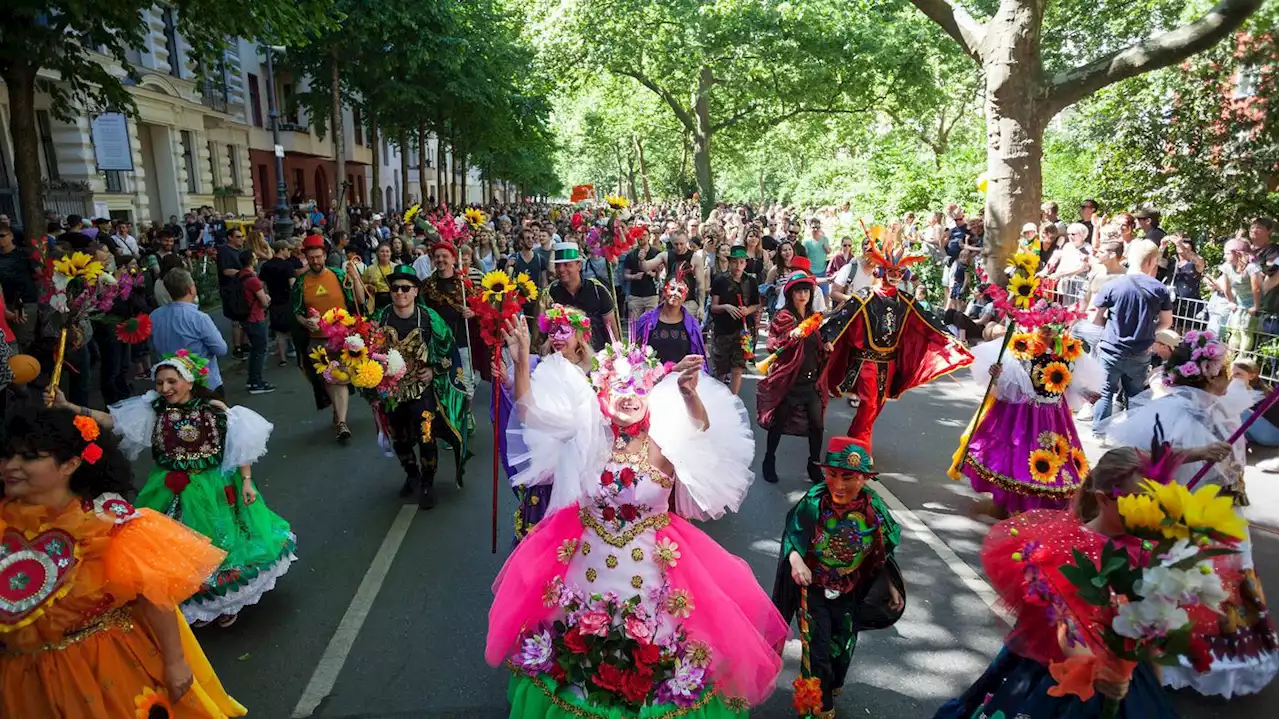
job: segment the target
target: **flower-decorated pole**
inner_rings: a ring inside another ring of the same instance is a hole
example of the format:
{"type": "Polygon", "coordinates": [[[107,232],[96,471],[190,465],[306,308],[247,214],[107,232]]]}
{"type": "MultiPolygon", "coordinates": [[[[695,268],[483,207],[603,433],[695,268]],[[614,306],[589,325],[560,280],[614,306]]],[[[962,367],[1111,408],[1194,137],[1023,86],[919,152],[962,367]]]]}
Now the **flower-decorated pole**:
{"type": "Polygon", "coordinates": [[[793,682],[793,705],[799,717],[811,717],[817,715],[822,709],[822,691],[820,679],[812,675],[810,655],[811,630],[808,609],[808,587],[800,586],[800,609],[797,618],[802,649],[801,672],[793,682]]]}
{"type": "MultiPolygon", "coordinates": [[[[1275,404],[1280,397],[1280,388],[1275,388],[1256,406],[1254,412],[1226,439],[1226,444],[1232,445],[1243,436],[1250,426],[1275,404]]],[[[1206,461],[1188,483],[1188,489],[1194,489],[1216,462],[1206,461]]]]}

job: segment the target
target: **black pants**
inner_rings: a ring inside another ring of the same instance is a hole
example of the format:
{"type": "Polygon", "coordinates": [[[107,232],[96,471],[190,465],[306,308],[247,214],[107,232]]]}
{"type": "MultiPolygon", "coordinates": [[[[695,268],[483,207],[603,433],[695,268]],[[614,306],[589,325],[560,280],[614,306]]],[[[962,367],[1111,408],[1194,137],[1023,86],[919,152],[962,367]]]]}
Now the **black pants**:
{"type": "MultiPolygon", "coordinates": [[[[323,377],[314,370],[314,362],[309,356],[312,340],[306,330],[296,326],[293,335],[293,343],[296,350],[296,357],[299,367],[307,378],[311,386],[317,410],[324,409],[331,406],[332,402],[325,387],[326,383],[323,377]]],[[[323,342],[323,340],[316,340],[316,342],[323,342]]]]}
{"type": "Polygon", "coordinates": [[[814,585],[807,588],[810,631],[810,659],[811,675],[820,680],[823,693],[823,709],[828,710],[833,707],[834,691],[843,687],[856,645],[858,635],[856,630],[858,609],[873,583],[867,581],[853,591],[833,599],[827,599],[822,588],[814,585]]]}
{"type": "Polygon", "coordinates": [[[817,461],[822,452],[823,430],[823,410],[819,391],[815,384],[798,384],[791,387],[775,411],[773,424],[767,432],[766,457],[774,457],[785,427],[790,417],[798,408],[805,412],[809,427],[808,438],[810,462],[817,461]]]}
{"type": "Polygon", "coordinates": [[[130,347],[116,339],[112,328],[104,323],[94,323],[94,341],[98,348],[100,365],[99,370],[100,389],[104,402],[109,405],[123,400],[133,395],[128,374],[130,367],[130,347]]]}
{"type": "Polygon", "coordinates": [[[415,401],[402,402],[388,416],[393,450],[409,478],[418,475],[425,486],[433,486],[438,460],[436,440],[442,440],[454,450],[459,467],[464,459],[459,455],[460,441],[443,417],[437,411],[433,395],[428,395],[415,401]],[[423,438],[422,425],[425,420],[423,412],[431,413],[431,438],[426,442],[423,438]]]}

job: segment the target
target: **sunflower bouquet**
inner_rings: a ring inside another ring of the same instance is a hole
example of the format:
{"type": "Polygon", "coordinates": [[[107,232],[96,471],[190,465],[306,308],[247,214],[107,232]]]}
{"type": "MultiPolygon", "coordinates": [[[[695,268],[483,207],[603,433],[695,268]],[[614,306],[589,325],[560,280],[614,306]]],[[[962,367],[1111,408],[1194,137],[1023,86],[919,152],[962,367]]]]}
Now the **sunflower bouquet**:
{"type": "Polygon", "coordinates": [[[986,293],[992,300],[998,313],[1013,320],[1019,326],[1027,328],[1049,325],[1069,326],[1084,317],[1083,313],[1049,301],[1045,296],[1046,289],[1037,275],[1039,256],[1036,252],[1023,248],[1014,254],[1006,268],[1008,279],[1007,288],[992,284],[987,287],[986,293]]]}
{"type": "Polygon", "coordinates": [[[466,299],[470,308],[476,314],[483,341],[493,347],[499,347],[502,343],[503,328],[509,319],[519,315],[523,310],[524,305],[537,299],[538,291],[536,284],[526,273],[519,273],[513,277],[502,270],[494,270],[482,276],[480,290],[466,299]]]}
{"type": "Polygon", "coordinates": [[[381,328],[340,308],[327,310],[322,316],[312,311],[319,321],[319,328],[325,339],[325,344],[316,347],[308,354],[316,370],[329,384],[350,384],[360,390],[371,401],[384,400],[393,390],[406,371],[406,363],[399,351],[391,347],[381,328]]]}
{"type": "Polygon", "coordinates": [[[136,269],[121,273],[119,279],[106,272],[102,264],[87,254],[77,252],[53,262],[54,272],[49,296],[45,300],[53,310],[63,315],[62,324],[74,333],[72,344],[76,347],[82,346],[85,338],[81,336],[87,321],[96,320],[115,327],[115,335],[123,342],[134,344],[145,341],[150,333],[150,322],[146,314],[132,314],[124,316],[124,309],[112,314],[119,301],[130,299],[135,291],[140,291],[146,276],[136,269]]]}

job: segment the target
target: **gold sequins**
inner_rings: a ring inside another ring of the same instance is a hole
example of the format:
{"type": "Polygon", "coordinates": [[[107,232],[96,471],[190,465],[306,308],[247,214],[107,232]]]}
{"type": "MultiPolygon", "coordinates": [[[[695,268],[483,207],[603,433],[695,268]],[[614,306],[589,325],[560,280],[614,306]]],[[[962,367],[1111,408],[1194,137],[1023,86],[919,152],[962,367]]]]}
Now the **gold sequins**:
{"type": "Polygon", "coordinates": [[[584,556],[588,556],[591,551],[591,546],[588,542],[584,541],[581,544],[581,554],[584,556]]]}
{"type": "Polygon", "coordinates": [[[666,513],[652,515],[633,524],[625,531],[619,534],[612,534],[588,508],[584,507],[580,509],[580,518],[583,524],[591,529],[602,539],[607,543],[618,548],[625,548],[640,534],[650,529],[659,530],[663,529],[670,524],[670,516],[666,513]]]}
{"type": "Polygon", "coordinates": [[[596,580],[597,576],[597,571],[593,568],[587,568],[585,572],[585,577],[587,581],[592,583],[596,580]]]}
{"type": "Polygon", "coordinates": [[[607,568],[613,569],[617,567],[618,563],[618,556],[611,554],[606,557],[605,564],[607,568]]]}
{"type": "Polygon", "coordinates": [[[631,578],[631,586],[635,589],[641,589],[643,585],[643,579],[640,575],[636,575],[631,578]]]}
{"type": "Polygon", "coordinates": [[[632,549],[631,554],[632,559],[637,562],[643,561],[644,557],[643,550],[637,547],[632,549]]]}

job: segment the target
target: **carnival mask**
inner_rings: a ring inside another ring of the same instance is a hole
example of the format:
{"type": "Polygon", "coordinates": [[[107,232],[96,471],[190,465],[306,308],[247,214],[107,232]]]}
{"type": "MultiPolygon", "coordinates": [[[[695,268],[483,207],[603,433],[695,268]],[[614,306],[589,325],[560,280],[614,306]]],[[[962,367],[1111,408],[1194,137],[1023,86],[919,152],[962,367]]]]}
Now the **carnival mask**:
{"type": "Polygon", "coordinates": [[[685,283],[677,279],[673,279],[666,284],[663,289],[663,301],[669,304],[677,305],[682,304],[686,301],[689,292],[688,287],[685,283]]]}

